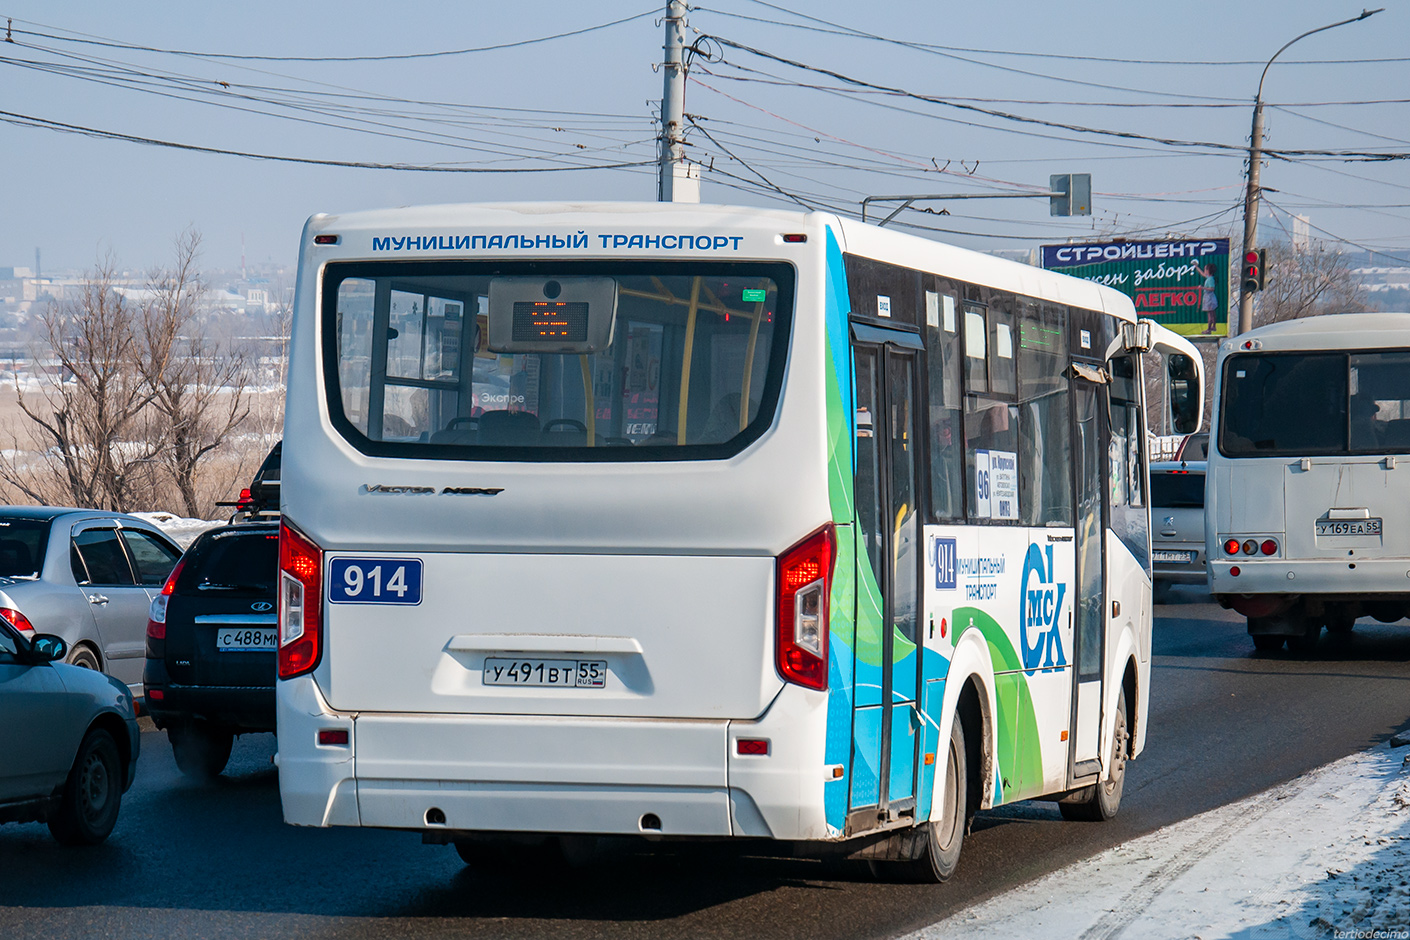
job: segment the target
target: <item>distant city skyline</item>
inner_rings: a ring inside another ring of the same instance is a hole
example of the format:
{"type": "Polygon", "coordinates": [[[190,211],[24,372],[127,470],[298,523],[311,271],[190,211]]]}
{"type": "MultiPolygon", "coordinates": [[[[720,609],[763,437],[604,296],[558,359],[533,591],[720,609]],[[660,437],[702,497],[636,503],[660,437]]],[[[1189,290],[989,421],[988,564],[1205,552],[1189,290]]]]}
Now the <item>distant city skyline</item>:
{"type": "MultiPolygon", "coordinates": [[[[309,214],[413,203],[553,199],[654,199],[654,106],[661,93],[659,4],[544,2],[532,18],[503,4],[389,8],[360,0],[330,8],[257,2],[198,10],[168,2],[121,8],[88,0],[58,5],[20,0],[8,8],[15,43],[5,45],[0,171],[8,195],[0,237],[0,267],[34,265],[37,246],[43,271],[82,270],[111,250],[123,266],[140,270],[168,259],[176,234],[190,226],[203,233],[206,268],[239,269],[243,234],[246,263],[292,264],[301,226],[309,214]],[[246,153],[333,161],[532,170],[494,175],[316,166],[153,146],[94,132],[246,153]],[[577,30],[579,35],[460,55],[349,62],[253,61],[188,53],[315,57],[403,55],[522,43],[577,30]],[[542,167],[570,165],[636,164],[544,174],[542,167]]],[[[1091,172],[1094,216],[1050,219],[1043,198],[925,203],[946,216],[904,212],[896,221],[940,229],[933,236],[980,249],[1017,249],[1072,237],[1212,233],[1238,227],[1251,100],[1265,59],[1296,34],[1360,11],[1308,0],[1277,5],[1196,3],[1173,5],[1007,3],[963,8],[813,2],[807,6],[726,0],[688,16],[697,51],[687,92],[689,154],[703,164],[704,201],[789,206],[799,202],[854,210],[866,194],[1044,190],[1051,172],[1091,172]]],[[[1405,152],[1406,7],[1299,42],[1274,65],[1265,84],[1269,148],[1286,151],[1352,151],[1366,158],[1301,153],[1267,163],[1263,240],[1302,237],[1294,216],[1308,217],[1308,237],[1403,254],[1410,249],[1410,159],[1380,159],[1405,152]]]]}

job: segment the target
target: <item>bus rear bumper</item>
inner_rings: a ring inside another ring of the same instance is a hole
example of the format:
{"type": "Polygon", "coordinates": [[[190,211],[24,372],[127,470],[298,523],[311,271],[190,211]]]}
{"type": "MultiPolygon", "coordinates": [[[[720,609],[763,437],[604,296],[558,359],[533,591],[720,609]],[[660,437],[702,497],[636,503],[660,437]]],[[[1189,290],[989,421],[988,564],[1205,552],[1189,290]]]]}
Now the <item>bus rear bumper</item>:
{"type": "Polygon", "coordinates": [[[329,709],[310,676],[278,683],[280,789],[286,823],[311,826],[352,826],[454,832],[564,833],[682,837],[758,837],[795,840],[829,838],[823,807],[823,725],[805,714],[826,705],[826,694],[786,686],[765,715],[754,721],[501,715],[339,714],[329,709]],[[332,747],[317,744],[319,730],[348,730],[348,745],[332,747]],[[740,754],[739,739],[767,742],[764,753],[740,754]]]}
{"type": "Polygon", "coordinates": [[[1217,560],[1209,563],[1211,593],[1219,595],[1334,595],[1345,597],[1410,593],[1410,558],[1374,559],[1349,556],[1336,559],[1289,559],[1217,560]],[[1237,577],[1230,572],[1233,568],[1240,569],[1237,577]]]}

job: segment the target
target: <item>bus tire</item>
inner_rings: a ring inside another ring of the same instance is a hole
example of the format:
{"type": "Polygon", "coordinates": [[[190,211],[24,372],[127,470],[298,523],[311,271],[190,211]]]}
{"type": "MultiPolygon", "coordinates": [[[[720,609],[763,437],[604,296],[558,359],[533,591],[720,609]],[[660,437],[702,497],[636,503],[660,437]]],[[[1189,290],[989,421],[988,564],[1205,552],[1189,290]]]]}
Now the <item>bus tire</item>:
{"type": "Polygon", "coordinates": [[[1061,815],[1067,820],[1098,822],[1109,820],[1117,815],[1123,791],[1129,736],[1129,728],[1125,693],[1124,689],[1118,693],[1115,716],[1116,726],[1114,731],[1107,779],[1090,788],[1090,796],[1079,802],[1062,802],[1058,804],[1061,815]]]}
{"type": "Polygon", "coordinates": [[[1256,650],[1260,652],[1275,652],[1281,649],[1284,643],[1287,638],[1282,635],[1276,634],[1252,634],[1251,637],[1256,650]]]}
{"type": "Polygon", "coordinates": [[[970,813],[968,806],[968,779],[965,737],[959,714],[953,719],[945,770],[945,778],[942,796],[943,804],[941,817],[923,824],[924,845],[921,856],[911,861],[890,863],[898,880],[919,883],[939,883],[948,880],[957,868],[970,813]]]}

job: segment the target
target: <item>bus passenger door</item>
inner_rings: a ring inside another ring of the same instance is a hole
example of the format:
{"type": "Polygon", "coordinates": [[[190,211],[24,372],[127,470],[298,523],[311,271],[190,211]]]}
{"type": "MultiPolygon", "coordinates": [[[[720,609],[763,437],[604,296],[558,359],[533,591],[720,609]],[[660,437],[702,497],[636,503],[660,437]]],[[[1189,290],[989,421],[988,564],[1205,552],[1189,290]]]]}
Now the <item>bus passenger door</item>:
{"type": "Polygon", "coordinates": [[[922,649],[918,642],[921,550],[918,473],[917,381],[919,337],[909,333],[855,326],[856,472],[855,476],[857,593],[853,742],[850,779],[849,824],[854,831],[862,831],[915,812],[919,717],[917,698],[922,649]]]}
{"type": "Polygon", "coordinates": [[[1092,782],[1089,778],[1098,773],[1104,653],[1106,590],[1103,559],[1106,522],[1105,477],[1108,385],[1084,379],[1081,374],[1073,380],[1074,446],[1076,583],[1073,668],[1075,691],[1072,710],[1068,778],[1069,787],[1092,782]]]}

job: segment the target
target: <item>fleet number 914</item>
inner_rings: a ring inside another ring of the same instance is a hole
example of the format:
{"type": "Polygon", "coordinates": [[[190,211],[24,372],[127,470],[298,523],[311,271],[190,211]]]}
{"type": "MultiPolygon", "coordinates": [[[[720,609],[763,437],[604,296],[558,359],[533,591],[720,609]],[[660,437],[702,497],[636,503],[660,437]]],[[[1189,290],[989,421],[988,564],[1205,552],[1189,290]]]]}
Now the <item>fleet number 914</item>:
{"type": "Polygon", "coordinates": [[[396,558],[341,558],[330,559],[328,595],[329,603],[416,605],[422,600],[422,562],[418,559],[396,558]]]}

